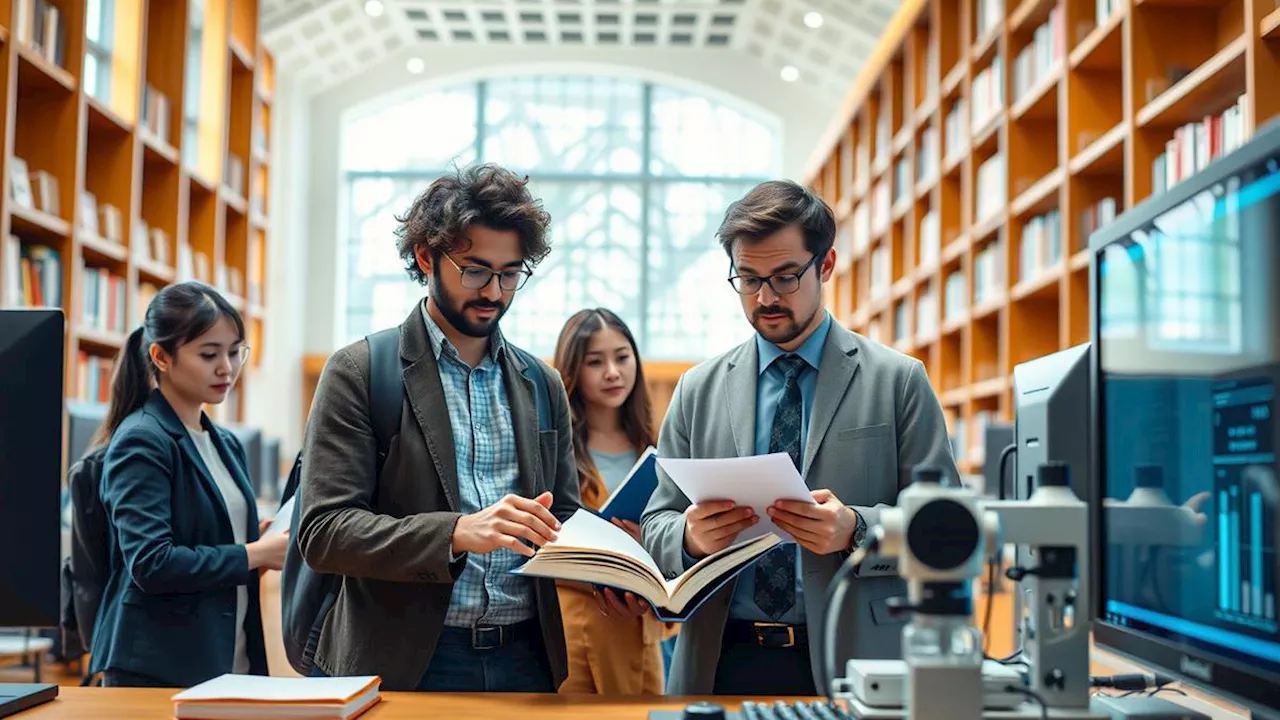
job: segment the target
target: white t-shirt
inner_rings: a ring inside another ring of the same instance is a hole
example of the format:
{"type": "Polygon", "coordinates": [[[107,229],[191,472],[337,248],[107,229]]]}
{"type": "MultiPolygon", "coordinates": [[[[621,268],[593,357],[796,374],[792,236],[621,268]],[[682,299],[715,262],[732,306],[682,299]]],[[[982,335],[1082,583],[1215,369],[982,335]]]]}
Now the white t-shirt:
{"type": "MultiPolygon", "coordinates": [[[[248,513],[247,500],[239,485],[228,471],[207,431],[187,428],[204,462],[220,491],[227,509],[236,544],[245,544],[247,540],[248,513]]],[[[244,584],[237,587],[236,634],[233,673],[246,675],[250,669],[246,646],[246,633],[244,627],[247,615],[248,589],[244,584]]]]}

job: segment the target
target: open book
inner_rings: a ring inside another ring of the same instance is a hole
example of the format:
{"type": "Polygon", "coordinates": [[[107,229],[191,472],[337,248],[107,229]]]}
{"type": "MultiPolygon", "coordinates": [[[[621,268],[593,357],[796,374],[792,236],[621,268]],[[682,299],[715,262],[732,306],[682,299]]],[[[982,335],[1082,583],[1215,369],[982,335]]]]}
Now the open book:
{"type": "Polygon", "coordinates": [[[600,510],[598,514],[607,520],[620,519],[638,523],[647,504],[658,483],[656,470],[657,460],[655,448],[649,447],[638,459],[621,483],[610,495],[600,510]]]}
{"type": "Polygon", "coordinates": [[[563,523],[557,539],[545,545],[514,573],[524,575],[590,583],[632,592],[643,598],[652,606],[657,617],[667,622],[682,622],[728,580],[781,541],[775,533],[736,543],[699,561],[678,577],[667,581],[651,556],[625,531],[589,511],[580,510],[563,523]]]}

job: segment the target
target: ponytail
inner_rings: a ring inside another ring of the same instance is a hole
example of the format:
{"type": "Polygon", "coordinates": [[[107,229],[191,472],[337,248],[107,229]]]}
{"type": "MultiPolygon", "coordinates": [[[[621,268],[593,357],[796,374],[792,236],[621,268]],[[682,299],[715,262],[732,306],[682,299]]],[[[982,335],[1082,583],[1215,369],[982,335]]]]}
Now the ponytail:
{"type": "Polygon", "coordinates": [[[112,379],[110,397],[107,413],[92,442],[93,447],[107,444],[116,430],[126,417],[144,404],[153,386],[154,379],[152,363],[144,345],[144,327],[140,326],[130,334],[117,357],[112,379]]]}

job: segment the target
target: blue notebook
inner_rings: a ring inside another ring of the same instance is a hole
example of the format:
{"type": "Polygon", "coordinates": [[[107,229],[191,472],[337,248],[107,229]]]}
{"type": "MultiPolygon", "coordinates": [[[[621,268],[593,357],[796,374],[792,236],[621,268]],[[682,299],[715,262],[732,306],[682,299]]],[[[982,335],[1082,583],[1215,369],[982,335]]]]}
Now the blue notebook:
{"type": "Polygon", "coordinates": [[[643,512],[658,483],[657,472],[657,456],[655,448],[649,447],[641,455],[623,480],[596,514],[607,520],[619,519],[639,523],[643,512]]]}

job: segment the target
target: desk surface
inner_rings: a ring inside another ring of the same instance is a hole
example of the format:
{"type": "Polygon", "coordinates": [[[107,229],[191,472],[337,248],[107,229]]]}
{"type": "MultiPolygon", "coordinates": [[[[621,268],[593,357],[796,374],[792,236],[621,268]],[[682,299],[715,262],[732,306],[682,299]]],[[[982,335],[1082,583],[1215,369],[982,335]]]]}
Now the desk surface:
{"type": "MultiPolygon", "coordinates": [[[[586,695],[578,696],[497,694],[476,695],[456,694],[424,694],[384,692],[380,703],[361,716],[359,720],[421,720],[428,717],[445,719],[516,718],[523,720],[555,720],[561,718],[595,718],[599,720],[646,720],[649,711],[655,709],[678,710],[698,699],[669,697],[610,699],[586,695]]],[[[173,704],[171,698],[178,691],[165,689],[99,688],[63,687],[57,699],[15,716],[15,720],[163,720],[172,718],[173,704]]],[[[731,698],[706,698],[735,710],[738,702],[731,698]]]]}

